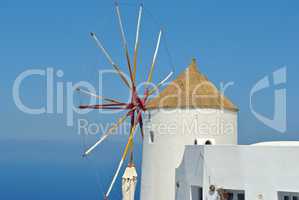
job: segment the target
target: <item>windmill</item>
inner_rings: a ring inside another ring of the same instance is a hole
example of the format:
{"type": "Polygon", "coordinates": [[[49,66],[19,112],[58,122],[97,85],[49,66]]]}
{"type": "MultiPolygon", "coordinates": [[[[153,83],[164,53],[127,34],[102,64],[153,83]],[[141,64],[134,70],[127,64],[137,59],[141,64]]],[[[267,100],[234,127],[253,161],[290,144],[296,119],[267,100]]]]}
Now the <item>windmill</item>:
{"type": "Polygon", "coordinates": [[[133,64],[131,61],[128,47],[119,6],[116,2],[115,8],[120,30],[122,43],[125,53],[126,60],[129,73],[129,80],[127,77],[118,65],[113,60],[95,33],[91,33],[91,36],[94,40],[99,48],[120,78],[129,90],[131,97],[130,102],[122,102],[113,98],[109,98],[92,93],[82,88],[76,89],[83,94],[103,100],[104,103],[93,105],[80,105],[79,109],[104,109],[121,110],[125,112],[125,114],[117,120],[117,122],[113,125],[99,138],[97,142],[86,150],[83,155],[85,157],[92,153],[94,149],[98,146],[123,124],[128,119],[130,119],[130,131],[126,145],[124,149],[119,163],[105,196],[107,200],[109,196],[121,169],[127,157],[128,153],[130,153],[130,158],[128,166],[125,171],[122,184],[123,194],[123,199],[128,200],[134,199],[134,193],[137,180],[137,174],[134,166],[133,159],[134,136],[135,136],[138,125],[143,139],[143,120],[142,115],[147,109],[148,98],[155,93],[173,74],[173,72],[171,72],[162,80],[154,86],[150,86],[152,83],[154,70],[158,52],[162,35],[162,30],[160,30],[158,36],[154,53],[147,78],[146,79],[146,86],[142,97],[137,93],[136,86],[136,80],[137,62],[141,21],[143,10],[143,5],[140,5],[138,15],[137,26],[133,58],[133,64]],[[129,182],[124,181],[129,179],[129,182]]]}

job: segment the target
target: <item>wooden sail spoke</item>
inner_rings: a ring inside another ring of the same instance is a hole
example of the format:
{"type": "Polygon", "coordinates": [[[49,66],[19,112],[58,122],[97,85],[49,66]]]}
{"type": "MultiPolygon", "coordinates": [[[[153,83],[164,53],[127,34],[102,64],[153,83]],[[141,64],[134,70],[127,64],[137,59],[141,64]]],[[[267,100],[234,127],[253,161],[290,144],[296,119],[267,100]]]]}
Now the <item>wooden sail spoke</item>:
{"type": "Polygon", "coordinates": [[[142,115],[140,115],[140,117],[138,121],[139,121],[140,132],[143,140],[144,137],[144,133],[143,126],[143,122],[142,115]]]}
{"type": "Polygon", "coordinates": [[[99,145],[110,135],[126,120],[129,114],[129,112],[127,113],[117,120],[116,124],[112,125],[100,138],[96,143],[85,151],[83,155],[84,157],[88,155],[99,145]]]}
{"type": "Polygon", "coordinates": [[[118,100],[111,98],[109,98],[102,96],[96,94],[88,91],[89,90],[85,90],[81,88],[77,88],[76,90],[86,95],[99,99],[101,99],[108,102],[117,103],[123,103],[118,100]]]}
{"type": "Polygon", "coordinates": [[[136,34],[134,50],[133,65],[133,79],[134,83],[136,79],[137,63],[137,59],[139,44],[140,27],[141,23],[141,19],[143,8],[142,4],[139,9],[138,19],[137,24],[136,34]]]}
{"type": "Polygon", "coordinates": [[[160,42],[162,34],[162,30],[160,30],[158,37],[158,38],[154,54],[150,70],[147,81],[147,83],[151,83],[152,81],[153,74],[154,68],[156,61],[158,51],[160,44],[160,42]]]}
{"type": "Polygon", "coordinates": [[[110,110],[116,109],[114,110],[121,109],[127,109],[127,105],[122,103],[114,103],[110,104],[103,104],[87,105],[81,105],[80,104],[79,109],[112,109],[110,110]]]}
{"type": "Polygon", "coordinates": [[[119,5],[116,2],[115,6],[118,19],[121,35],[123,47],[124,47],[125,51],[126,58],[129,71],[132,85],[134,89],[134,86],[135,84],[133,78],[133,74],[131,66],[130,58],[129,54],[128,47],[126,39],[124,30],[121,16],[120,11],[119,5]]]}
{"type": "Polygon", "coordinates": [[[125,84],[130,88],[131,88],[131,86],[124,73],[119,67],[112,59],[108,52],[106,50],[103,45],[97,37],[95,33],[92,32],[91,35],[92,37],[95,41],[97,45],[105,56],[114,69],[120,77],[125,84]]]}
{"type": "Polygon", "coordinates": [[[173,73],[172,70],[163,80],[158,83],[155,87],[150,90],[149,89],[148,96],[149,96],[156,92],[160,87],[172,77],[173,73]]]}
{"type": "Polygon", "coordinates": [[[114,176],[113,177],[112,181],[105,196],[108,198],[114,185],[116,180],[118,176],[122,166],[132,145],[133,143],[133,139],[134,137],[137,124],[135,123],[133,127],[131,127],[130,133],[127,144],[126,145],[121,158],[114,176]]]}

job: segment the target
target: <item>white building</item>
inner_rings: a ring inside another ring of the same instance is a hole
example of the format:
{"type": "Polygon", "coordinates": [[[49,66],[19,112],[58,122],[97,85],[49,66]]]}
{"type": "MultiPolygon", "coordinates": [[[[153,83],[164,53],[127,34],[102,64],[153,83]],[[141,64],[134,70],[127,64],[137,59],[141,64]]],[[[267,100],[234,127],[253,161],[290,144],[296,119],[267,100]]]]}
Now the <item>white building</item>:
{"type": "Polygon", "coordinates": [[[253,200],[257,199],[272,200],[280,198],[282,200],[298,200],[299,182],[299,163],[295,162],[296,150],[299,154],[299,147],[277,147],[273,143],[267,146],[263,144],[254,146],[237,146],[237,116],[238,108],[228,99],[198,70],[195,60],[193,60],[189,67],[171,83],[155,98],[151,100],[147,107],[148,111],[145,121],[145,136],[143,146],[142,174],[141,179],[141,200],[174,200],[205,199],[210,185],[225,189],[232,196],[232,200],[240,200],[244,199],[253,200]]]}
{"type": "Polygon", "coordinates": [[[255,146],[229,145],[201,146],[186,146],[184,156],[181,164],[176,170],[176,200],[195,199],[199,200],[204,199],[207,195],[209,186],[214,185],[227,191],[231,197],[228,199],[235,200],[299,200],[299,163],[297,159],[299,151],[299,143],[291,146],[287,143],[281,143],[277,146],[269,145],[266,143],[264,144],[255,146]]]}

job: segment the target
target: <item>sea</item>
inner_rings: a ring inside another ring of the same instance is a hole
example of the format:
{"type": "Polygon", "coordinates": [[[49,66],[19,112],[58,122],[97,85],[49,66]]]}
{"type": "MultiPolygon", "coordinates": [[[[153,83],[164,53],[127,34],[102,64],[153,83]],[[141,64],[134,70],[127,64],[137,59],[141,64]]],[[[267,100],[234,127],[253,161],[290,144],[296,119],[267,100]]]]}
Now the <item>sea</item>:
{"type": "MultiPolygon", "coordinates": [[[[122,149],[125,143],[116,141],[108,141],[96,150],[93,155],[87,158],[82,158],[82,153],[85,147],[80,141],[40,140],[0,140],[0,200],[19,200],[23,199],[34,200],[66,200],[70,199],[75,200],[101,200],[110,183],[122,153],[122,149]]],[[[136,195],[136,199],[138,200],[140,194],[141,144],[135,144],[135,156],[134,158],[138,173],[139,179],[136,195]]],[[[109,199],[114,200],[121,200],[121,176],[119,176],[113,189],[109,199]]],[[[123,175],[124,166],[120,174],[123,175]]]]}

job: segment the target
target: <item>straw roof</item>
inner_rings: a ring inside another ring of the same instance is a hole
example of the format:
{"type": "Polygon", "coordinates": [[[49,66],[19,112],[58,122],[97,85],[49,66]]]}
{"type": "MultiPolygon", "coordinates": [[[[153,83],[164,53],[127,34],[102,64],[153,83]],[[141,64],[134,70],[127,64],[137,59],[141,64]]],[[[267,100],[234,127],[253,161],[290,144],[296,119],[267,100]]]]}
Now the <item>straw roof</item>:
{"type": "Polygon", "coordinates": [[[224,109],[236,112],[238,111],[238,108],[227,98],[220,93],[213,83],[208,80],[206,76],[205,76],[199,71],[197,67],[196,60],[193,58],[192,62],[187,69],[183,72],[173,81],[155,98],[151,99],[147,105],[147,109],[170,108],[207,108],[224,109]]]}

